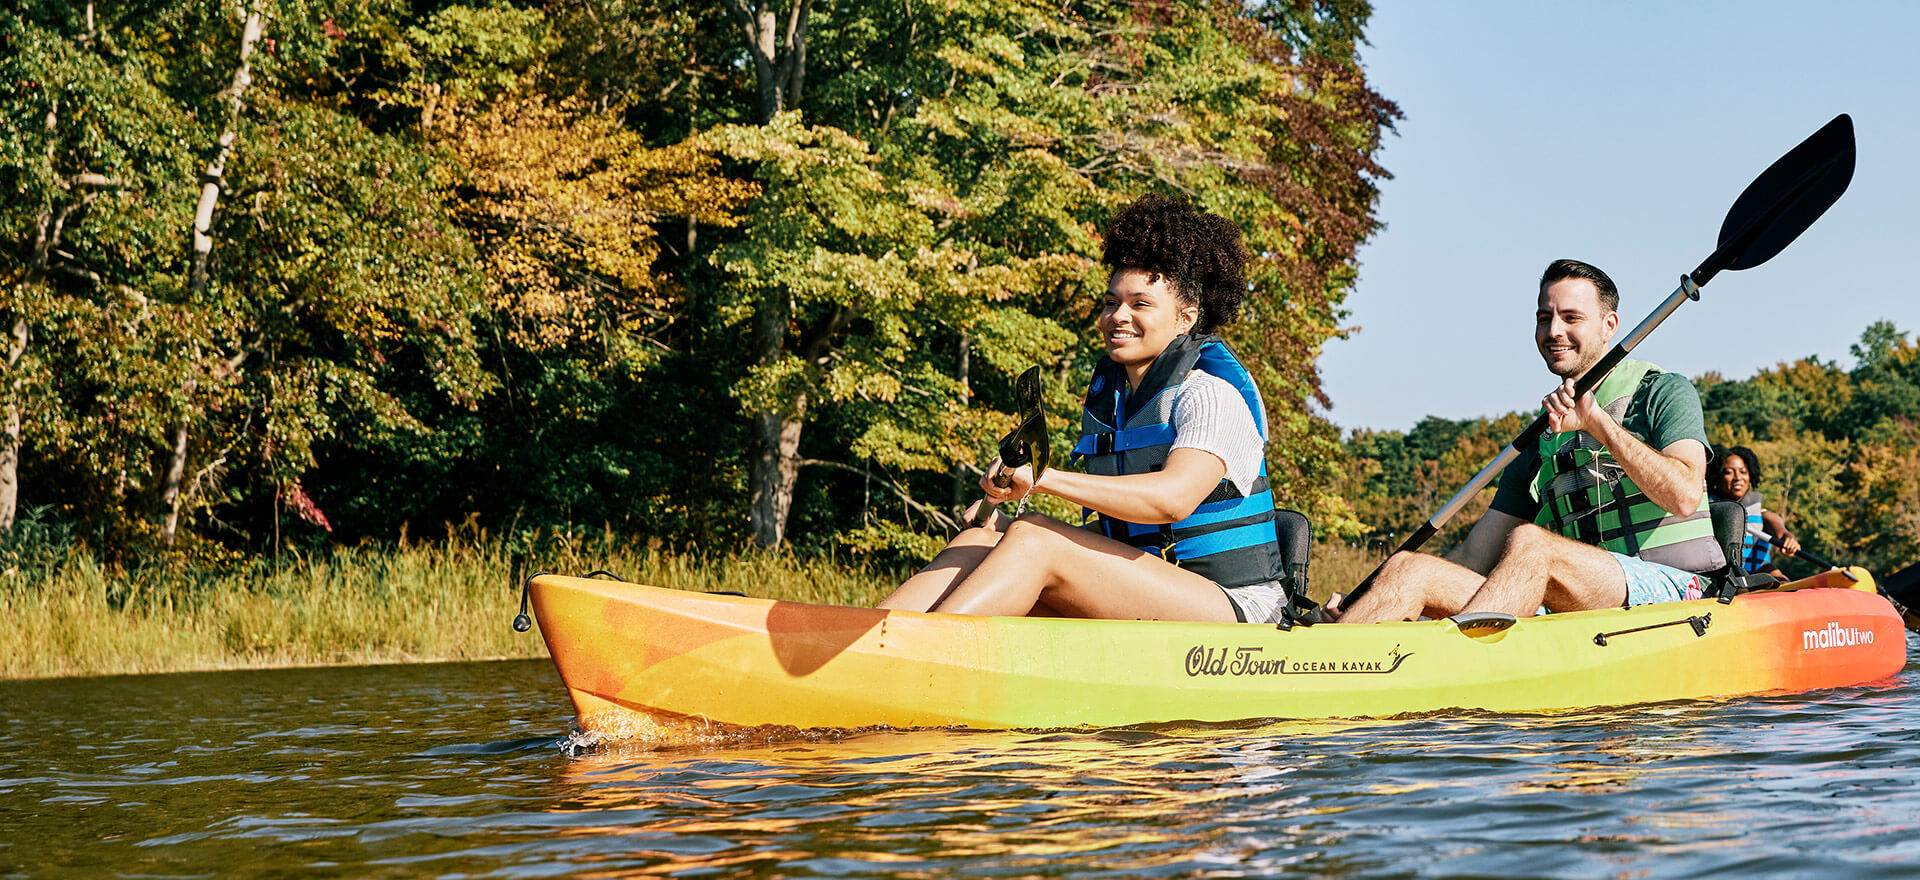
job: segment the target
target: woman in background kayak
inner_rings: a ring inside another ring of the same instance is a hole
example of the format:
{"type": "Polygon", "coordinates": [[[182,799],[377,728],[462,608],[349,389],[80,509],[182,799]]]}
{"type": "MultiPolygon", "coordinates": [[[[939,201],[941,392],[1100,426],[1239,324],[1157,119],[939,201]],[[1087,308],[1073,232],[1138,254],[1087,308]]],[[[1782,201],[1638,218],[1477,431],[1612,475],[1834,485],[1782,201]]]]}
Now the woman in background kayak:
{"type": "Polygon", "coordinates": [[[1105,240],[1103,263],[1112,271],[1097,325],[1106,352],[1090,380],[1075,457],[1086,471],[1047,470],[1036,484],[1030,466],[1014,468],[1004,489],[993,482],[1003,469],[995,458],[980,482],[991,504],[1020,499],[1030,491],[1055,495],[1089,512],[1084,528],[1035,512],[1010,520],[996,513],[988,526],[967,529],[879,607],[967,614],[1260,622],[1278,619],[1286,600],[1264,457],[1266,417],[1255,382],[1214,331],[1236,319],[1244,296],[1247,254],[1233,223],[1180,201],[1148,196],[1119,211],[1105,240]]]}
{"type": "Polygon", "coordinates": [[[1777,544],[1789,557],[1801,551],[1797,537],[1787,530],[1782,515],[1763,507],[1763,498],[1757,487],[1761,478],[1761,466],[1755,454],[1744,446],[1729,447],[1716,447],[1709,468],[1708,488],[1713,499],[1739,502],[1747,511],[1747,520],[1742,564],[1747,572],[1779,572],[1778,564],[1771,559],[1771,547],[1777,544]]]}

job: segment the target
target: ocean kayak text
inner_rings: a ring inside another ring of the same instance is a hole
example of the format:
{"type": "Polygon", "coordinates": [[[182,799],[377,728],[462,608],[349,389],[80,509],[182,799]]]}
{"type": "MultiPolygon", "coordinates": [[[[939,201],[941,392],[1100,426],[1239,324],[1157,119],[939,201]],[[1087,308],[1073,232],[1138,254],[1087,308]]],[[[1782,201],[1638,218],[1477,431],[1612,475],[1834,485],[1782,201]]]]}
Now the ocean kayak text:
{"type": "Polygon", "coordinates": [[[1185,670],[1190,677],[1208,676],[1257,676],[1303,674],[1385,674],[1394,672],[1410,654],[1401,654],[1397,647],[1381,660],[1334,660],[1281,658],[1271,659],[1262,656],[1264,649],[1260,647],[1220,647],[1194,646],[1186,653],[1185,670]]]}

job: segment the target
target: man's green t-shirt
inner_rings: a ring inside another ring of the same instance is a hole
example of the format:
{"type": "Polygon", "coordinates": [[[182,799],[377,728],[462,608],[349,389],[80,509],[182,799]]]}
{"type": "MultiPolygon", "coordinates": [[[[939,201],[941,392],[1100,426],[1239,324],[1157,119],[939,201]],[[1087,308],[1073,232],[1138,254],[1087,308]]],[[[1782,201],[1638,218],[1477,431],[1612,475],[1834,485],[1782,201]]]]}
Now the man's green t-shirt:
{"type": "MultiPolygon", "coordinates": [[[[1686,377],[1674,373],[1658,372],[1645,376],[1620,420],[1623,427],[1657,451],[1683,439],[1696,439],[1711,454],[1711,446],[1706,436],[1702,407],[1697,390],[1686,377]]],[[[1531,496],[1530,488],[1539,467],[1537,444],[1524,450],[1503,472],[1491,509],[1533,522],[1539,510],[1539,502],[1531,496]]]]}

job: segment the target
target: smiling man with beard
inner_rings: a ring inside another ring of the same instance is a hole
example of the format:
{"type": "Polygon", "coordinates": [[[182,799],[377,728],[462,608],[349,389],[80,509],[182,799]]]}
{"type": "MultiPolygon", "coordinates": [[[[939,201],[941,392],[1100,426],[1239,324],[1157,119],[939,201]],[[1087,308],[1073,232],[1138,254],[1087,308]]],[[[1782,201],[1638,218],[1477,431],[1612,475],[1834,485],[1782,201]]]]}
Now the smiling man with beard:
{"type": "Polygon", "coordinates": [[[1704,484],[1709,451],[1698,393],[1687,379],[1643,361],[1623,359],[1590,394],[1574,398],[1575,381],[1605,355],[1619,324],[1617,289],[1609,277],[1591,264],[1563,259],[1549,264],[1539,283],[1534,341],[1547,366],[1563,383],[1543,400],[1549,431],[1505,469],[1491,507],[1448,558],[1418,553],[1396,553],[1381,570],[1372,589],[1348,609],[1332,608],[1341,623],[1365,623],[1486,611],[1526,616],[1539,610],[1572,611],[1699,598],[1701,573],[1721,568],[1725,561],[1713,534],[1704,484]]]}

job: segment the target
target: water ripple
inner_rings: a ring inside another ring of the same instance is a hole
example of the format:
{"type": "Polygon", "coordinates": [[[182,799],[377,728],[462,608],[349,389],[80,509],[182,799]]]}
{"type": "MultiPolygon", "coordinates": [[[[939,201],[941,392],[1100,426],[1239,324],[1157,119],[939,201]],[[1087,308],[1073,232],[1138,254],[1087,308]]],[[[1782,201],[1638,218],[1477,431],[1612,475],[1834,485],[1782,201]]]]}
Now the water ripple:
{"type": "Polygon", "coordinates": [[[232,875],[540,877],[544,876],[981,877],[1530,876],[1900,876],[1920,858],[1920,792],[1906,768],[1920,762],[1913,670],[1889,682],[1816,694],[1686,702],[1526,717],[1465,713],[1376,720],[1163,725],[1071,732],[875,732],[736,740],[723,745],[648,751],[568,733],[570,711],[548,665],[528,662],[206,674],[0,683],[0,825],[0,873],[55,877],[232,875]]]}

